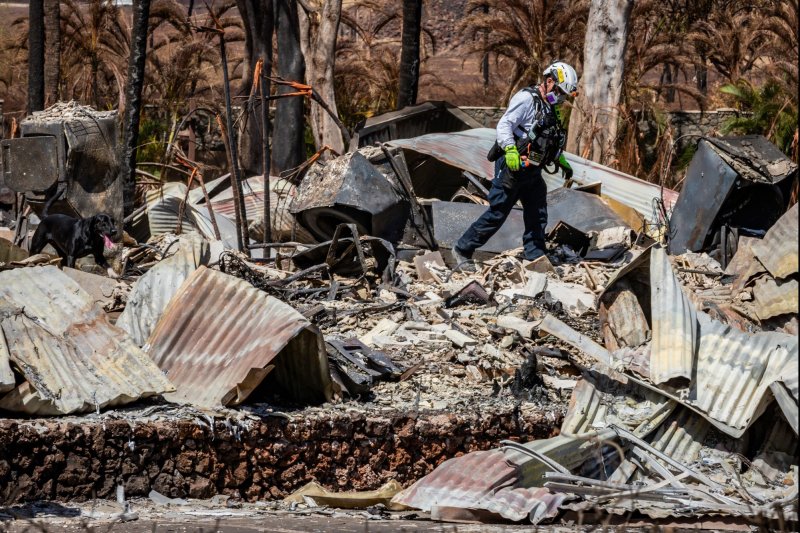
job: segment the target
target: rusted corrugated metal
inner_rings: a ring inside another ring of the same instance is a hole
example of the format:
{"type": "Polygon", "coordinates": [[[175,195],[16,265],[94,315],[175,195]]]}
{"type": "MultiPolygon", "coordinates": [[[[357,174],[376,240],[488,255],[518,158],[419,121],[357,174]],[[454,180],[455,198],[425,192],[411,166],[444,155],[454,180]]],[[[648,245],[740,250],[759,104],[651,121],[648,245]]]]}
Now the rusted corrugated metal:
{"type": "MultiPolygon", "coordinates": [[[[432,156],[445,163],[467,171],[486,180],[492,180],[494,173],[494,164],[486,160],[486,155],[495,142],[496,130],[488,128],[478,128],[454,133],[435,133],[407,139],[392,140],[388,144],[432,156]]],[[[602,185],[602,195],[633,208],[647,220],[653,222],[653,200],[661,197],[669,210],[679,196],[676,192],[653,184],[583,158],[567,153],[566,157],[574,172],[573,178],[577,184],[582,185],[600,181],[602,185]]],[[[559,170],[556,174],[542,172],[549,191],[563,186],[563,179],[559,170]]]]}
{"type": "Polygon", "coordinates": [[[652,339],[650,363],[650,379],[655,385],[677,378],[690,379],[692,375],[693,359],[697,329],[696,310],[684,293],[673,271],[664,249],[659,247],[653,247],[650,254],[650,287],[652,309],[660,311],[652,316],[652,339]]]}
{"type": "Polygon", "coordinates": [[[547,488],[519,486],[520,467],[512,462],[502,450],[471,452],[464,456],[447,460],[428,475],[394,497],[392,502],[429,512],[435,507],[452,507],[487,511],[512,521],[520,521],[530,517],[533,523],[556,516],[561,504],[566,498],[565,494],[551,493],[547,488]]]}
{"type": "Polygon", "coordinates": [[[210,407],[240,404],[256,388],[271,371],[270,382],[274,381],[282,393],[297,401],[320,403],[331,398],[331,386],[323,340],[318,330],[296,310],[239,279],[201,266],[187,278],[170,302],[147,343],[145,349],[161,369],[165,371],[177,388],[176,393],[165,396],[172,401],[210,407]]]}
{"type": "Polygon", "coordinates": [[[155,265],[134,283],[124,310],[117,320],[116,325],[127,332],[138,346],[144,346],[169,302],[190,274],[202,264],[208,264],[210,255],[208,242],[196,233],[180,236],[177,243],[170,246],[167,257],[155,265]]]}
{"type": "MultiPolygon", "coordinates": [[[[475,452],[445,461],[431,473],[397,495],[392,502],[427,511],[435,507],[449,507],[489,511],[510,520],[519,521],[528,518],[535,524],[545,519],[554,517],[566,496],[542,487],[545,472],[551,470],[538,460],[515,450],[506,449],[475,452]]],[[[523,446],[554,460],[567,469],[576,468],[593,457],[601,455],[600,441],[613,439],[613,431],[604,430],[600,433],[594,433],[597,439],[576,439],[560,436],[528,443],[523,446]]]]}
{"type": "MultiPolygon", "coordinates": [[[[657,393],[638,387],[632,383],[625,385],[615,380],[613,370],[605,381],[598,384],[586,379],[579,380],[572,392],[567,412],[561,426],[561,434],[568,436],[585,436],[614,424],[627,428],[638,436],[645,437],[662,423],[675,407],[676,403],[657,393]]],[[[617,377],[625,379],[622,375],[617,377]]]]}
{"type": "Polygon", "coordinates": [[[172,385],[158,368],[125,332],[109,323],[105,313],[93,301],[92,297],[68,276],[53,266],[14,269],[0,274],[0,335],[4,335],[5,344],[0,343],[0,349],[7,349],[9,358],[28,381],[0,399],[0,408],[32,414],[63,414],[92,411],[107,406],[121,405],[138,399],[174,390],[172,385]]]}
{"type": "Polygon", "coordinates": [[[798,272],[798,235],[800,231],[798,219],[798,204],[794,204],[768,231],[763,239],[751,245],[753,252],[774,278],[782,279],[798,272]]]}
{"type": "Polygon", "coordinates": [[[797,314],[800,310],[798,304],[798,281],[794,279],[781,282],[768,277],[763,277],[757,280],[753,288],[753,293],[755,308],[757,315],[760,320],[765,320],[772,317],[784,314],[797,314]]]}
{"type": "MultiPolygon", "coordinates": [[[[284,179],[270,178],[270,223],[272,227],[272,236],[274,240],[291,240],[303,243],[312,243],[316,240],[308,231],[297,223],[294,216],[289,211],[289,207],[296,192],[295,186],[284,179]]],[[[264,208],[264,184],[262,176],[255,176],[246,180],[243,184],[243,196],[248,222],[262,223],[264,208]]],[[[235,220],[235,206],[232,189],[228,188],[220,193],[211,200],[211,204],[214,214],[226,217],[231,220],[235,220]]]]}

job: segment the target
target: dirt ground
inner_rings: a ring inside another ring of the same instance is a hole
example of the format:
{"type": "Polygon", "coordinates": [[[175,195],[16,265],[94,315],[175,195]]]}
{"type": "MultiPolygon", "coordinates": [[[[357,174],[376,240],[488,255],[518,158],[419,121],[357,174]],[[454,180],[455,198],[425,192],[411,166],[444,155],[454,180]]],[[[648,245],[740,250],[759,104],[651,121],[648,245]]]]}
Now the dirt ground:
{"type": "MultiPolygon", "coordinates": [[[[396,532],[471,533],[498,533],[532,531],[531,525],[499,524],[456,524],[431,521],[427,513],[409,511],[392,513],[379,509],[345,511],[322,508],[281,508],[279,503],[238,504],[239,508],[231,508],[209,501],[191,500],[188,505],[177,507],[156,505],[148,499],[133,499],[128,502],[132,514],[129,521],[119,521],[123,506],[113,501],[101,501],[73,504],[44,503],[0,509],[0,533],[74,533],[90,531],[96,533],[288,533],[311,532],[367,533],[396,532]]],[[[705,529],[751,531],[751,527],[719,521],[671,523],[662,527],[651,521],[631,520],[620,517],[610,523],[581,526],[579,517],[560,526],[539,526],[534,530],[561,533],[576,531],[594,531],[601,528],[605,531],[679,531],[705,529]]]]}

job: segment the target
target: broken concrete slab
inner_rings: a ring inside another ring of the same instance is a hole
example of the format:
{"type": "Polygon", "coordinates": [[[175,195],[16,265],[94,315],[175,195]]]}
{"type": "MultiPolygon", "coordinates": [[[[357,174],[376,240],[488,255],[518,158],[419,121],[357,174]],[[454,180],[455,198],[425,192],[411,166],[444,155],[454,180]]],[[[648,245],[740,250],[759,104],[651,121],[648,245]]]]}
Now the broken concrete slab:
{"type": "Polygon", "coordinates": [[[376,342],[375,341],[377,337],[389,337],[401,326],[396,322],[387,318],[382,318],[367,334],[360,338],[365,345],[375,346],[376,342]]]}
{"type": "Polygon", "coordinates": [[[436,273],[432,271],[430,265],[435,265],[443,269],[446,268],[445,263],[440,251],[437,250],[420,255],[414,257],[414,264],[416,268],[418,276],[418,280],[422,282],[435,281],[440,282],[442,281],[436,273]]]}
{"type": "Polygon", "coordinates": [[[517,286],[501,290],[499,294],[512,298],[519,295],[531,298],[535,297],[542,293],[547,288],[547,275],[533,271],[527,271],[526,275],[527,279],[525,286],[517,286]]]}
{"type": "Polygon", "coordinates": [[[574,317],[579,317],[595,309],[595,294],[584,286],[573,283],[564,282],[557,280],[548,280],[546,291],[556,300],[562,303],[565,310],[569,314],[574,317]]]}
{"type": "Polygon", "coordinates": [[[456,347],[462,348],[471,346],[475,346],[479,343],[477,340],[456,330],[452,329],[449,329],[444,332],[444,334],[456,347]]]}

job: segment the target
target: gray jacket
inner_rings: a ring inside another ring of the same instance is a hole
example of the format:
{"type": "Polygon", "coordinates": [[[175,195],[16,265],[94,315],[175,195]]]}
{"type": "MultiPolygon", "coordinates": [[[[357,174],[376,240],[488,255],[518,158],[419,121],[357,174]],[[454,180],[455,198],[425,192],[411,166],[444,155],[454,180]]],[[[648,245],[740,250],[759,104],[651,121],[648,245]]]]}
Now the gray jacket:
{"type": "Polygon", "coordinates": [[[498,144],[504,149],[510,145],[515,144],[515,138],[523,137],[532,128],[535,123],[540,122],[547,113],[555,113],[551,106],[542,99],[539,93],[538,87],[521,89],[511,98],[508,108],[498,122],[496,129],[496,136],[498,144]]]}

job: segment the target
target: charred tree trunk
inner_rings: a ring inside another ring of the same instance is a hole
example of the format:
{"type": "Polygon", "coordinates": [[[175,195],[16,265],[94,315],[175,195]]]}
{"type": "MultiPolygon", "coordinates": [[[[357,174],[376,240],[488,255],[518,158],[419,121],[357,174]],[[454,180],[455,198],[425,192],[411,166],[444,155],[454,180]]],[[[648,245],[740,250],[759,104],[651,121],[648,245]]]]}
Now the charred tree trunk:
{"type": "MultiPolygon", "coordinates": [[[[490,53],[486,52],[483,57],[482,62],[482,69],[484,92],[488,89],[490,79],[490,75],[489,68],[490,70],[489,59],[489,54],[490,53]]],[[[484,51],[488,49],[489,32],[485,31],[482,38],[483,40],[483,45],[484,51]]],[[[487,3],[482,9],[484,14],[488,15],[489,11],[489,7],[487,3]]]]}
{"type": "MultiPolygon", "coordinates": [[[[342,9],[342,0],[324,0],[314,13],[303,11],[300,15],[301,43],[307,66],[307,81],[317,92],[333,113],[337,114],[334,86],[334,74],[336,42],[342,9]],[[319,16],[314,16],[318,23],[313,23],[311,19],[317,12],[319,16]]],[[[326,145],[343,154],[345,147],[343,136],[336,122],[317,102],[313,101],[310,104],[310,119],[316,147],[320,149],[326,145]]]]}
{"type": "MultiPolygon", "coordinates": [[[[306,159],[304,140],[304,99],[299,97],[277,99],[275,120],[276,128],[273,143],[272,161],[274,174],[296,167],[306,159]]],[[[276,11],[275,16],[278,52],[277,57],[277,70],[280,77],[289,80],[302,82],[305,78],[305,65],[300,43],[297,3],[292,0],[276,0],[276,11]]],[[[295,89],[282,86],[277,89],[279,94],[291,92],[295,89]]]]}
{"type": "Polygon", "coordinates": [[[44,13],[44,0],[30,0],[29,4],[28,73],[28,92],[27,113],[44,109],[45,67],[45,36],[44,13]]]}
{"type": "MultiPolygon", "coordinates": [[[[242,84],[242,92],[249,91],[254,84],[253,73],[256,64],[259,59],[263,59],[263,68],[266,75],[271,75],[272,63],[272,39],[274,27],[274,13],[272,0],[237,0],[237,5],[244,23],[245,31],[245,50],[246,64],[242,84]]],[[[244,176],[257,175],[263,173],[263,140],[261,122],[260,98],[250,98],[247,109],[247,118],[240,133],[240,152],[241,169],[244,176]]]]}
{"type": "Polygon", "coordinates": [[[398,99],[397,108],[414,105],[417,99],[420,65],[420,44],[422,0],[403,0],[403,17],[398,99]]]}
{"type": "Polygon", "coordinates": [[[131,43],[126,86],[126,104],[123,128],[123,143],[121,161],[121,177],[123,186],[124,217],[130,215],[133,211],[135,195],[135,171],[140,118],[147,46],[148,23],[150,8],[150,0],[133,0],[133,22],[131,43]]]}
{"type": "Polygon", "coordinates": [[[581,78],[582,89],[571,113],[567,147],[568,151],[601,163],[609,163],[614,159],[616,138],[618,129],[619,106],[623,84],[625,53],[627,42],[629,18],[634,0],[592,0],[588,18],[584,54],[584,71],[581,78]]]}
{"type": "Polygon", "coordinates": [[[45,105],[51,105],[58,101],[60,97],[60,68],[61,46],[60,15],[60,2],[57,0],[44,0],[44,7],[45,44],[47,60],[45,62],[45,105]]]}

